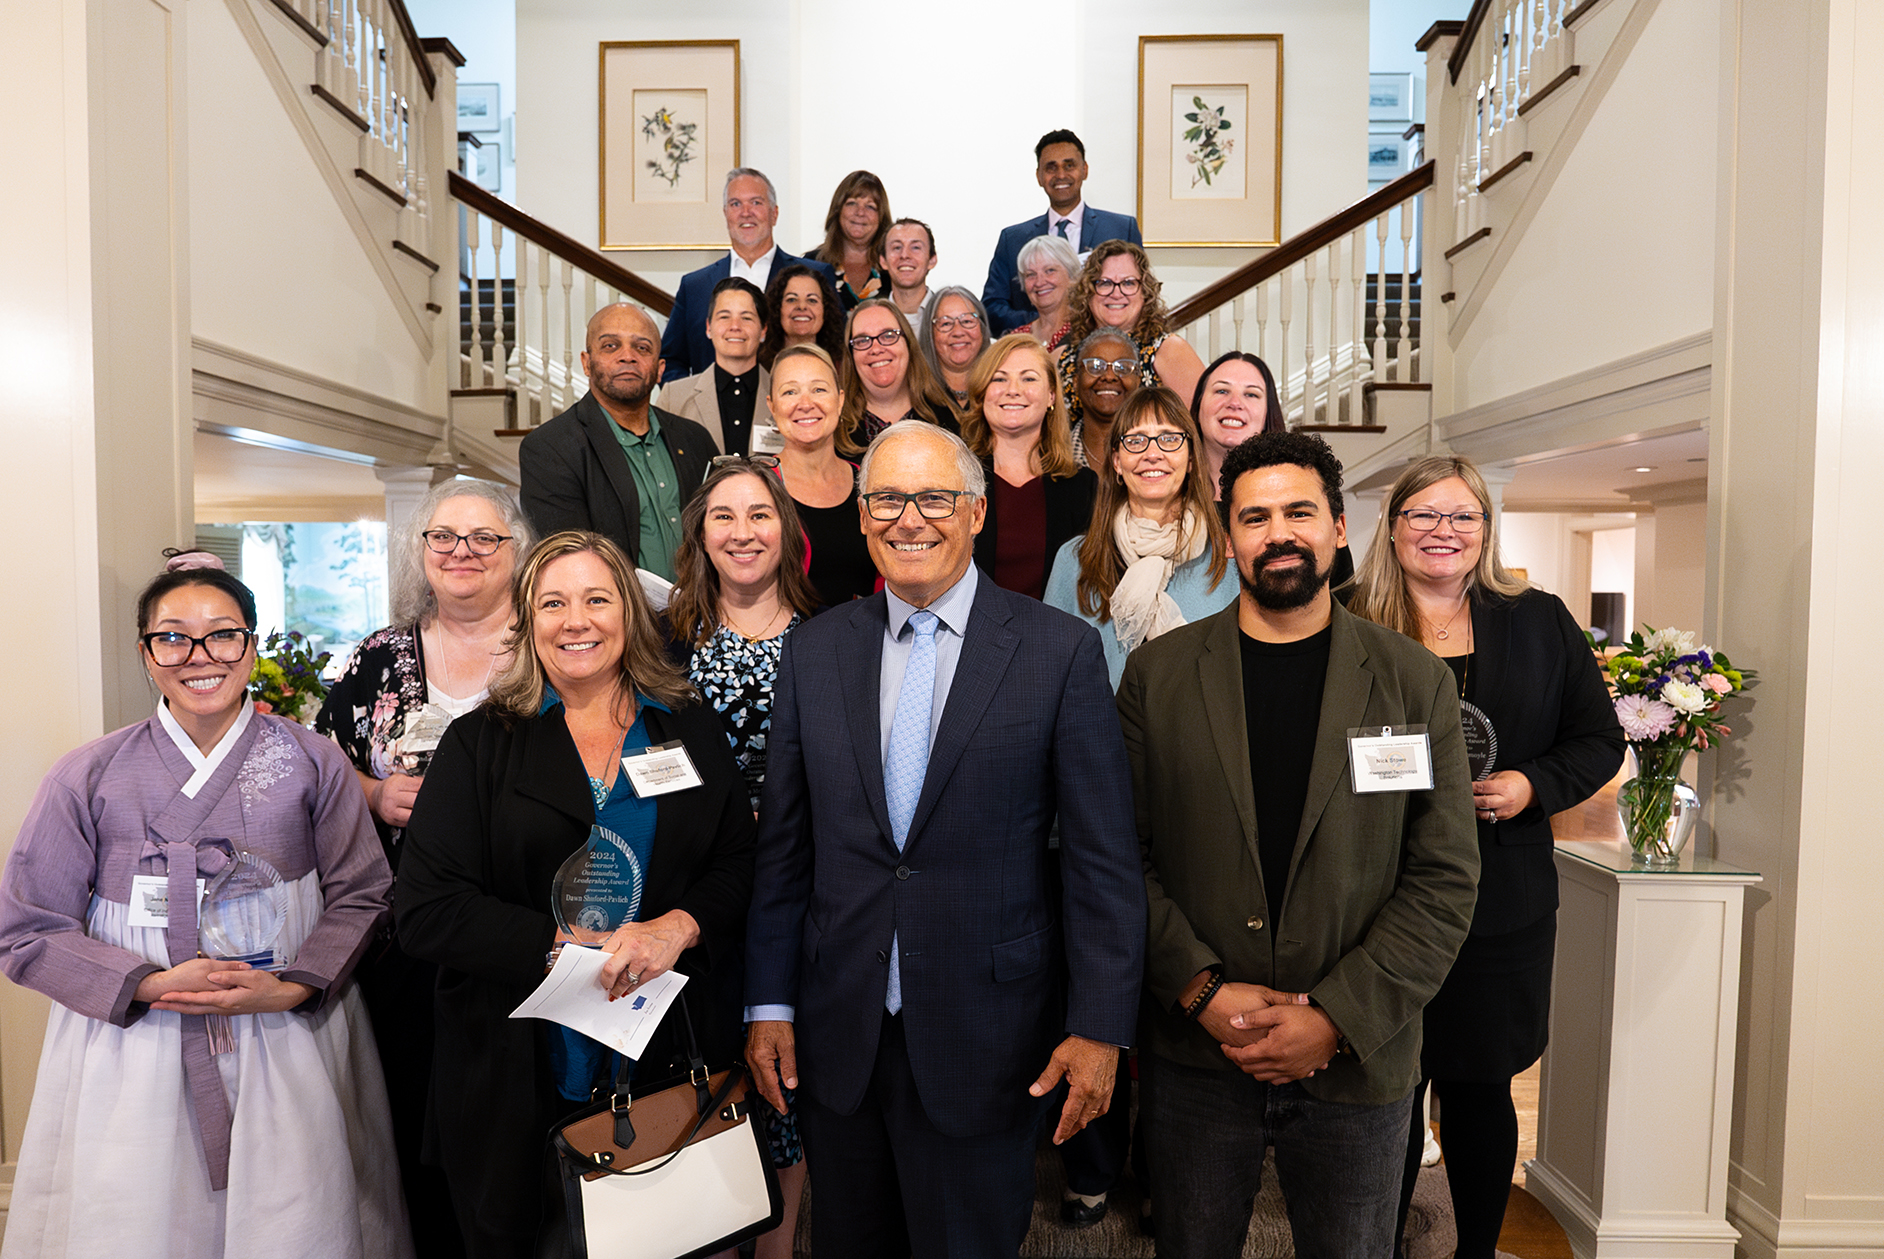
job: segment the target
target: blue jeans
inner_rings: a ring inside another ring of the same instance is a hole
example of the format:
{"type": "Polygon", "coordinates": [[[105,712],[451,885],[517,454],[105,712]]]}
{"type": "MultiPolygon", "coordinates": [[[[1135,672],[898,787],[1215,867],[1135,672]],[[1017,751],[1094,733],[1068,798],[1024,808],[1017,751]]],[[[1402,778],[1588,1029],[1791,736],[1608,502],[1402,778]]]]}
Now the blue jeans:
{"type": "Polygon", "coordinates": [[[1298,1259],[1387,1259],[1391,1255],[1410,1109],[1405,1098],[1378,1106],[1319,1101],[1298,1083],[1268,1085],[1237,1071],[1191,1069],[1147,1053],[1141,1055],[1141,1119],[1147,1141],[1160,1259],[1231,1259],[1242,1254],[1267,1146],[1273,1145],[1298,1259]]]}

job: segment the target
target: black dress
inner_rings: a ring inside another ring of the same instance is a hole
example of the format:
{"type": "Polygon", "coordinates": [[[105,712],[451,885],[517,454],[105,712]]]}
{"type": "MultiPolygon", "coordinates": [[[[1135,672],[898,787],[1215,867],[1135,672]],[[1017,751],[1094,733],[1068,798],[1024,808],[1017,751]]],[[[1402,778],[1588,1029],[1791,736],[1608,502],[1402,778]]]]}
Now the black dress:
{"type": "Polygon", "coordinates": [[[851,490],[843,502],[833,507],[815,507],[793,499],[811,549],[808,576],[823,605],[832,607],[873,594],[879,577],[862,530],[859,513],[857,476],[853,465],[851,490]]]}

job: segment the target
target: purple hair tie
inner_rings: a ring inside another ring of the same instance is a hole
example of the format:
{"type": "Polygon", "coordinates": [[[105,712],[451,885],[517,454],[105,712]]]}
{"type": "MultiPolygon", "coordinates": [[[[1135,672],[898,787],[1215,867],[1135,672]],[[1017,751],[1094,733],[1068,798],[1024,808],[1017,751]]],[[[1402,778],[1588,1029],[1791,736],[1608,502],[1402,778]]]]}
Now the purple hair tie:
{"type": "Polygon", "coordinates": [[[165,572],[205,569],[225,570],[225,564],[221,558],[212,553],[199,550],[169,553],[165,568],[165,572]]]}

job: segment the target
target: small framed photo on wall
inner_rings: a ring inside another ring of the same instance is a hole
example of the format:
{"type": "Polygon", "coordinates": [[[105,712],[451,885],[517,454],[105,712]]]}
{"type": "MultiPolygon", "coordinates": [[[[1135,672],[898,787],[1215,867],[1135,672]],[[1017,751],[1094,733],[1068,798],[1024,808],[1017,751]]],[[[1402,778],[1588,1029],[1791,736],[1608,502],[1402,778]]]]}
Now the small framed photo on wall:
{"type": "Polygon", "coordinates": [[[502,124],[500,108],[500,85],[496,83],[458,83],[457,88],[457,130],[462,132],[489,133],[500,131],[502,124]]]}

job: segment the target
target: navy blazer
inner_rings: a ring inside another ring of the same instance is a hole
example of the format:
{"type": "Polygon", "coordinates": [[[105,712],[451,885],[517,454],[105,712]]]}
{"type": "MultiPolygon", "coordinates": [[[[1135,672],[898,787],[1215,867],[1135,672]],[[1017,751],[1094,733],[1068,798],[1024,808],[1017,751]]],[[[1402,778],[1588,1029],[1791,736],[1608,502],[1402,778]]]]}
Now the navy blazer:
{"type": "MultiPolygon", "coordinates": [[[[731,274],[729,253],[712,263],[684,275],[679,284],[661,343],[661,354],[665,364],[661,378],[664,382],[693,375],[715,364],[715,354],[705,332],[712,289],[731,274]]],[[[788,266],[802,263],[830,275],[832,270],[827,264],[790,254],[774,245],[775,252],[771,275],[788,266]]]]}
{"type": "MultiPolygon", "coordinates": [[[[1043,215],[1005,228],[1000,234],[991,262],[982,297],[992,323],[991,336],[996,337],[1032,321],[1037,314],[1022,286],[1018,270],[1018,253],[1029,239],[1048,234],[1049,215],[1043,215]]],[[[1081,239],[1082,253],[1105,241],[1117,239],[1142,246],[1142,238],[1136,217],[1097,209],[1087,204],[1081,219],[1081,239]]]]}
{"type": "Polygon", "coordinates": [[[1128,766],[1097,632],[1077,619],[998,587],[983,573],[904,851],[893,845],[881,764],[880,668],[888,611],[883,591],[815,618],[787,636],[777,674],[748,943],[747,1005],[795,1005],[797,1062],[807,1095],[842,1115],[856,1113],[871,1077],[882,1023],[892,936],[897,936],[909,1059],[927,1116],[948,1137],[983,1135],[1021,1124],[1035,1103],[1027,1089],[1068,1033],[1122,1046],[1131,1043],[1144,962],[1146,896],[1134,831],[1128,766]],[[1047,839],[1057,812],[1061,823],[1060,883],[1051,876],[1047,839]]]}
{"type": "MultiPolygon", "coordinates": [[[[641,565],[640,504],[631,469],[613,430],[614,422],[589,393],[584,395],[574,406],[528,433],[519,446],[521,505],[540,538],[565,529],[586,529],[601,533],[622,547],[632,562],[641,565]]],[[[661,426],[662,440],[674,464],[683,505],[705,477],[712,458],[720,453],[712,438],[700,424],[656,407],[649,407],[661,426]]]]}

